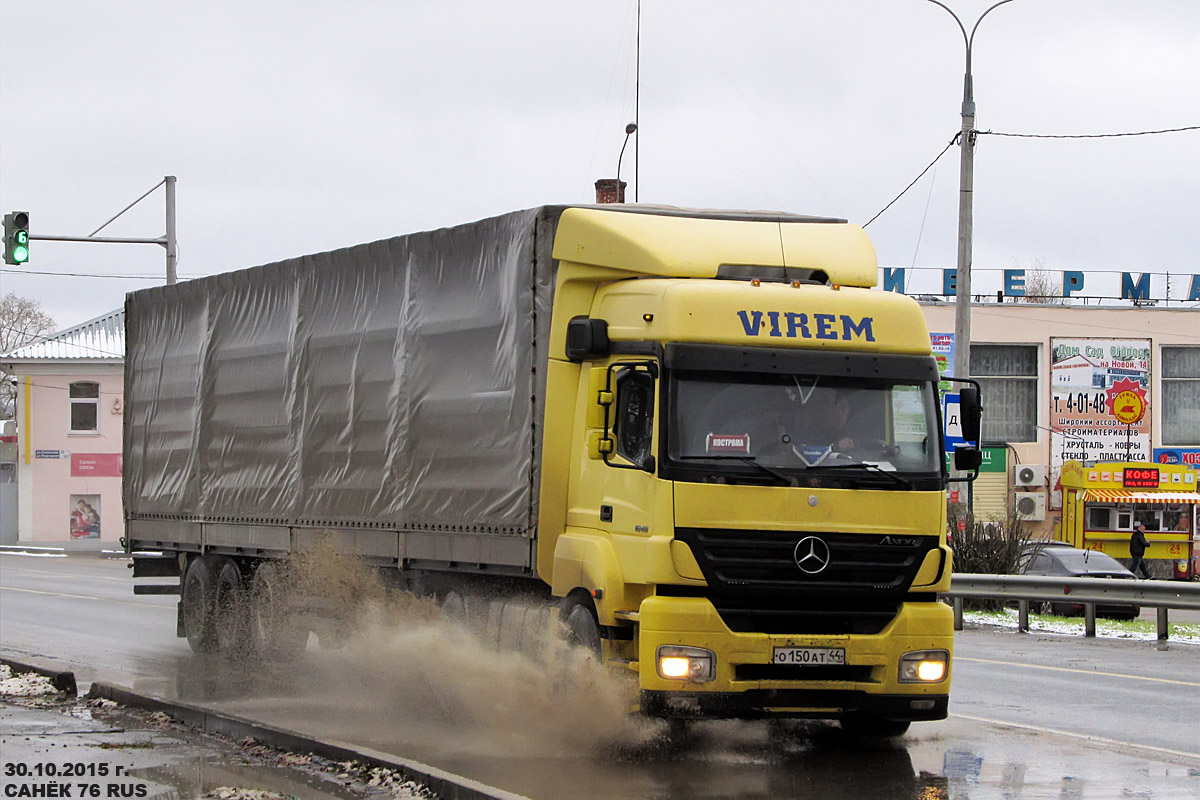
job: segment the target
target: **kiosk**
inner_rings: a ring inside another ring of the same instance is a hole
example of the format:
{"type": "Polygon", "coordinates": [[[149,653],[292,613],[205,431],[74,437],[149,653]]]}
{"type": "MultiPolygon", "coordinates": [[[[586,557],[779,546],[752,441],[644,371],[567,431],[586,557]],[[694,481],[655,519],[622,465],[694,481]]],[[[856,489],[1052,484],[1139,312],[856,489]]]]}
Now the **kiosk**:
{"type": "Polygon", "coordinates": [[[1110,462],[1091,464],[1068,461],[1063,464],[1060,481],[1064,504],[1055,537],[1075,547],[1103,552],[1115,558],[1130,558],[1129,542],[1135,523],[1144,522],[1150,545],[1144,557],[1148,560],[1171,560],[1176,578],[1189,579],[1195,576],[1196,528],[1196,508],[1200,501],[1197,478],[1200,473],[1188,466],[1137,462],[1110,462]]]}

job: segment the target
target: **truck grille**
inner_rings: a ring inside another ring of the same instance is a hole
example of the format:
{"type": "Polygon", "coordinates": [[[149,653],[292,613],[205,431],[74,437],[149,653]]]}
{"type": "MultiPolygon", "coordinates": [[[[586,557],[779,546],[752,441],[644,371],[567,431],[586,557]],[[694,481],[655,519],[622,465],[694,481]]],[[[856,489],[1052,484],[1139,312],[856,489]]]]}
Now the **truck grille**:
{"type": "Polygon", "coordinates": [[[678,528],[675,536],[690,547],[710,588],[716,593],[734,596],[759,593],[784,594],[799,597],[850,595],[855,597],[900,598],[906,593],[926,554],[939,544],[936,536],[861,534],[721,529],[678,528]],[[822,542],[827,547],[828,563],[819,571],[820,559],[809,565],[809,573],[801,568],[796,559],[797,546],[811,536],[818,550],[822,542]]]}
{"type": "MultiPolygon", "coordinates": [[[[679,528],[675,537],[690,547],[709,586],[699,592],[711,601],[728,628],[740,632],[835,635],[880,633],[894,618],[926,554],[938,546],[938,537],[720,529],[679,528]],[[814,573],[802,571],[795,556],[798,543],[812,535],[828,546],[828,565],[814,573]]],[[[672,594],[674,587],[659,586],[659,593],[672,594]]]]}

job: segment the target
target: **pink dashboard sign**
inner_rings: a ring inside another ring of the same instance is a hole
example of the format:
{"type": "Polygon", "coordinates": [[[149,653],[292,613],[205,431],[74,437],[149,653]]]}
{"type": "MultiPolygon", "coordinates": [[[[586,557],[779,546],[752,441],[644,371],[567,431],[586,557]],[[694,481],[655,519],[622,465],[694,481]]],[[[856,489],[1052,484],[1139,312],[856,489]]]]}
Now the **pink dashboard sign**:
{"type": "Polygon", "coordinates": [[[73,453],[71,457],[71,477],[122,477],[122,455],[118,453],[101,453],[97,454],[73,453]]]}

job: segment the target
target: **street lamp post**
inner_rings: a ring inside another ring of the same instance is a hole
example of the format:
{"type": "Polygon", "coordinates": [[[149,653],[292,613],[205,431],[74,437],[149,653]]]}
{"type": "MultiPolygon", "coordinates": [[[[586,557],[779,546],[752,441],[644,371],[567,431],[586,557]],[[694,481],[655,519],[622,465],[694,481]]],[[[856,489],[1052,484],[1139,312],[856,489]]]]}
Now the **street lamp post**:
{"type": "Polygon", "coordinates": [[[621,189],[620,172],[624,153],[630,137],[637,129],[637,124],[631,122],[626,125],[625,130],[626,135],[623,144],[618,160],[617,175],[617,184],[616,189],[618,201],[624,203],[624,195],[621,189]]]}
{"type": "Polygon", "coordinates": [[[973,234],[973,157],[975,142],[975,103],[973,97],[972,60],[973,37],[983,19],[994,9],[1013,0],[999,0],[982,13],[975,23],[969,35],[957,14],[939,0],[928,0],[949,13],[955,20],[963,34],[966,52],[963,99],[961,111],[962,127],[960,138],[960,180],[958,246],[956,284],[954,377],[969,378],[971,277],[973,234]]]}

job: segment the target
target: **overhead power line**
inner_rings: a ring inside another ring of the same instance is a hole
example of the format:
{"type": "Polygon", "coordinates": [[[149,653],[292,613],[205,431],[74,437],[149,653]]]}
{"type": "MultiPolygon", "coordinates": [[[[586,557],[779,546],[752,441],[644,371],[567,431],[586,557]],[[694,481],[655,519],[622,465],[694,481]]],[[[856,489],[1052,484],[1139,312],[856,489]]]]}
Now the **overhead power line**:
{"type": "MultiPolygon", "coordinates": [[[[994,131],[990,130],[972,132],[976,135],[989,135],[1018,138],[1055,139],[1088,139],[1144,136],[1200,130],[1200,126],[1188,126],[1176,128],[1129,132],[1092,134],[1041,134],[994,131]]],[[[861,227],[865,228],[886,211],[916,184],[961,137],[961,130],[950,141],[940,154],[907,186],[890,202],[861,227]]]]}
{"type": "Polygon", "coordinates": [[[961,137],[961,132],[956,132],[955,136],[951,138],[946,146],[905,188],[883,208],[861,227],[865,228],[868,226],[876,219],[896,202],[920,180],[961,137]]]}
{"type": "MultiPolygon", "coordinates": [[[[158,274],[143,274],[142,275],[83,273],[38,271],[19,269],[0,269],[0,273],[10,275],[28,275],[95,278],[141,280],[157,280],[163,277],[158,274]]],[[[202,277],[197,275],[185,275],[179,277],[202,277]]]]}
{"type": "Polygon", "coordinates": [[[1083,139],[1104,138],[1127,137],[1153,135],[1200,130],[1200,126],[1188,126],[1188,127],[1132,132],[1089,134],[1037,134],[1004,132],[987,130],[983,131],[976,131],[976,135],[990,135],[1020,138],[1063,139],[1083,139]]]}

